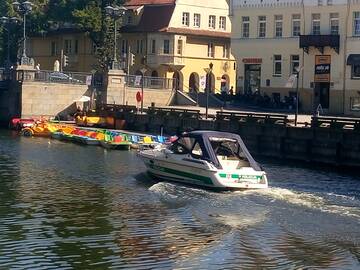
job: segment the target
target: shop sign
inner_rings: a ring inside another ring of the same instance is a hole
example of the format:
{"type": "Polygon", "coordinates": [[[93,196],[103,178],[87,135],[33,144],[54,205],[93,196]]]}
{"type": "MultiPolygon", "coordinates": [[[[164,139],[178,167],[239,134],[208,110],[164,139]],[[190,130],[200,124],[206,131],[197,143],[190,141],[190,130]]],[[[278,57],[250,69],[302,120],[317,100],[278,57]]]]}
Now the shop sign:
{"type": "Polygon", "coordinates": [[[243,60],[242,60],[244,64],[261,64],[262,62],[262,58],[243,58],[243,60]]]}
{"type": "Polygon", "coordinates": [[[314,82],[330,82],[331,74],[331,56],[329,55],[316,55],[315,58],[315,73],[314,82]]]}

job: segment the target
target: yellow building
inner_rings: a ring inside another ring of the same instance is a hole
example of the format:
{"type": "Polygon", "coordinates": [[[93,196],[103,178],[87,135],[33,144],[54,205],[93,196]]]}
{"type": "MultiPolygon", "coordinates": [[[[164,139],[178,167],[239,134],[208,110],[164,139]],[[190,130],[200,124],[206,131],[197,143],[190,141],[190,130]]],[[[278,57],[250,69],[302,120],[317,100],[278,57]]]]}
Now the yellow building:
{"type": "Polygon", "coordinates": [[[222,88],[230,89],[232,85],[235,89],[236,66],[230,50],[230,41],[231,25],[228,15],[228,4],[226,0],[209,1],[203,0],[129,0],[125,6],[128,10],[125,15],[124,21],[125,25],[122,29],[122,36],[119,44],[122,56],[128,55],[129,47],[131,53],[135,55],[135,64],[130,67],[130,74],[139,74],[142,67],[147,69],[146,75],[156,77],[175,78],[177,82],[177,88],[184,91],[195,90],[203,91],[207,84],[205,79],[209,77],[208,85],[212,92],[220,92],[222,88]],[[212,72],[208,69],[212,66],[212,72]],[[207,73],[212,75],[206,77],[207,73]]]}
{"type": "MultiPolygon", "coordinates": [[[[229,7],[226,0],[209,1],[203,0],[128,0],[125,5],[127,10],[123,18],[118,41],[117,52],[118,57],[123,63],[127,63],[131,54],[135,55],[135,62],[130,67],[130,74],[140,74],[141,69],[146,68],[146,76],[176,79],[176,88],[183,91],[196,90],[203,91],[207,85],[212,92],[219,92],[223,89],[236,88],[236,69],[235,62],[230,50],[230,43],[231,23],[228,16],[229,7]]],[[[54,31],[49,31],[45,36],[32,37],[29,42],[29,55],[34,58],[36,63],[40,63],[42,69],[53,70],[55,60],[60,60],[62,50],[69,58],[69,65],[63,69],[67,71],[74,71],[89,72],[95,68],[96,60],[94,52],[95,48],[89,37],[83,32],[70,28],[64,28],[54,31]]]]}
{"type": "Polygon", "coordinates": [[[35,64],[39,63],[42,70],[54,70],[54,64],[56,60],[61,61],[61,53],[65,54],[68,58],[68,65],[62,69],[65,71],[82,72],[89,72],[95,69],[97,61],[95,54],[95,50],[96,48],[91,40],[85,32],[71,27],[63,27],[58,29],[48,31],[45,35],[34,36],[28,39],[28,53],[30,57],[34,58],[35,64]]]}
{"type": "Polygon", "coordinates": [[[253,0],[249,1],[241,0],[232,0],[230,6],[230,17],[232,21],[232,51],[238,63],[237,76],[239,89],[245,93],[252,93],[257,89],[262,93],[266,93],[271,97],[282,99],[286,96],[295,95],[295,82],[291,88],[285,88],[290,76],[296,72],[296,66],[301,68],[299,79],[300,96],[299,100],[303,110],[311,112],[321,104],[322,109],[326,112],[337,114],[360,115],[360,1],[350,0],[253,0]]]}

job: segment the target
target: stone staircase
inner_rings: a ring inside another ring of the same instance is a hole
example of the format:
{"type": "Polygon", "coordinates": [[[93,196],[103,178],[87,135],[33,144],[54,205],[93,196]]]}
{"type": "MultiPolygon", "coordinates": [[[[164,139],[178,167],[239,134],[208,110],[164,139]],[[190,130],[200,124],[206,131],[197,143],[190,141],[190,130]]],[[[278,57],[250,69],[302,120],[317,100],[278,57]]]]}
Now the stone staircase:
{"type": "MultiPolygon", "coordinates": [[[[196,101],[199,107],[206,107],[206,93],[201,93],[203,92],[198,93],[192,92],[187,94],[192,98],[192,99],[196,101]]],[[[223,106],[223,102],[216,98],[213,94],[209,94],[209,107],[212,108],[219,108],[223,106]]]]}

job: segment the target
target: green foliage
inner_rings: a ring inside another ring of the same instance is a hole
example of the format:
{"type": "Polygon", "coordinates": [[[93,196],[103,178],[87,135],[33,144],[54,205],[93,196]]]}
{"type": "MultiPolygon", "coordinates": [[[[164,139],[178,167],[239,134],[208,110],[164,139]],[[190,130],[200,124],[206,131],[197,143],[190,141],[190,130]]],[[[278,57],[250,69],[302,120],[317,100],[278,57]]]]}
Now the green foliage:
{"type": "MultiPolygon", "coordinates": [[[[108,19],[105,14],[104,10],[107,5],[118,5],[123,4],[124,0],[30,0],[34,5],[34,9],[27,17],[27,30],[30,35],[33,34],[45,33],[49,30],[49,26],[54,24],[61,25],[68,23],[74,25],[87,32],[91,39],[97,47],[98,68],[102,70],[106,70],[112,58],[112,53],[113,49],[112,45],[114,42],[113,32],[114,28],[113,21],[108,19]]],[[[14,12],[12,5],[13,0],[0,0],[0,16],[16,16],[21,19],[19,15],[14,12]]],[[[0,25],[0,67],[5,57],[6,51],[4,49],[6,45],[6,34],[4,30],[0,25]]],[[[21,35],[20,26],[12,30],[12,36],[17,35],[18,46],[13,46],[13,54],[17,51],[21,40],[21,35]]]]}

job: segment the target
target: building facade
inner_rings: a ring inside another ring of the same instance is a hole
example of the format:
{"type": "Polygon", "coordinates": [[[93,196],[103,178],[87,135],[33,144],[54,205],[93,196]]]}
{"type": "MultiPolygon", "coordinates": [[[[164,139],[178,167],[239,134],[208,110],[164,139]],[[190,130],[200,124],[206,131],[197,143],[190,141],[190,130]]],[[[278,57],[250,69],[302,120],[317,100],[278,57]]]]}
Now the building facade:
{"type": "Polygon", "coordinates": [[[121,55],[135,54],[135,63],[130,66],[130,74],[140,74],[140,70],[145,67],[147,76],[170,78],[176,79],[176,88],[185,91],[202,91],[207,87],[213,92],[220,92],[222,88],[229,89],[236,86],[236,67],[234,58],[231,54],[230,43],[231,23],[228,16],[229,5],[226,0],[209,1],[203,0],[129,0],[125,6],[128,10],[124,19],[120,43],[121,55]]]}
{"type": "MultiPolygon", "coordinates": [[[[125,71],[129,68],[129,73],[139,75],[141,70],[146,69],[145,75],[147,76],[176,79],[176,88],[185,92],[194,90],[202,91],[207,87],[213,92],[219,92],[223,89],[229,89],[236,86],[236,69],[235,60],[230,51],[230,43],[231,24],[228,14],[229,6],[226,0],[209,1],[203,0],[129,0],[124,5],[127,9],[122,21],[122,26],[119,30],[117,52],[118,58],[123,62],[125,71]]],[[[68,66],[63,69],[67,71],[74,71],[89,72],[96,67],[95,47],[86,33],[69,28],[50,31],[45,36],[32,37],[29,42],[29,55],[34,58],[36,63],[40,63],[42,70],[53,70],[54,62],[61,59],[61,52],[68,56],[69,61],[68,66]]]]}
{"type": "Polygon", "coordinates": [[[232,51],[238,63],[237,76],[237,87],[243,93],[253,93],[257,90],[261,93],[265,93],[274,99],[280,99],[295,95],[296,87],[295,75],[299,72],[299,99],[301,107],[304,111],[312,112],[318,108],[328,113],[354,115],[360,115],[360,0],[355,0],[232,0],[230,4],[230,16],[232,23],[232,51]]]}
{"type": "Polygon", "coordinates": [[[95,69],[96,67],[97,60],[95,56],[95,52],[96,48],[91,40],[85,32],[78,29],[74,29],[73,27],[64,27],[54,30],[50,30],[47,34],[31,37],[28,41],[28,54],[34,59],[36,64],[39,63],[42,70],[54,70],[54,64],[56,60],[60,62],[62,53],[68,57],[68,62],[66,67],[64,67],[64,71],[81,72],[89,72],[95,69]]]}

